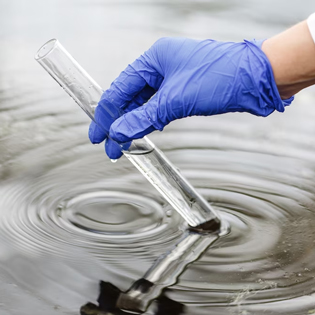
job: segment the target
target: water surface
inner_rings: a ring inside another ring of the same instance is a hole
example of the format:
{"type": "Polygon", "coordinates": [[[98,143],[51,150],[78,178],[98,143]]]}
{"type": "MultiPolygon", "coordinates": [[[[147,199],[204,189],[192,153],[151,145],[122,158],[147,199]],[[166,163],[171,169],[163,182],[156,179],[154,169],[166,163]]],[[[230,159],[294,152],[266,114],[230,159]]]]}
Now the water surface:
{"type": "MultiPolygon", "coordinates": [[[[99,1],[75,0],[38,1],[0,0],[0,252],[0,315],[32,314],[36,315],[79,314],[80,306],[97,298],[99,279],[110,282],[125,291],[146,272],[155,260],[182,237],[185,224],[138,171],[124,158],[113,164],[106,158],[102,147],[89,144],[87,136],[88,119],[32,58],[36,51],[48,38],[57,37],[102,86],[107,87],[122,69],[161,36],[184,36],[225,40],[237,40],[268,37],[304,18],[315,9],[312,1],[289,2],[285,1],[99,1]]],[[[186,306],[186,314],[200,315],[207,314],[315,314],[315,206],[314,185],[315,171],[315,89],[311,88],[297,96],[296,101],[282,114],[276,113],[265,119],[245,114],[229,114],[215,117],[183,119],[168,126],[163,133],[154,133],[150,137],[231,226],[231,232],[214,243],[198,261],[189,266],[167,295],[186,306]]],[[[150,308],[146,314],[154,314],[150,308]]]]}

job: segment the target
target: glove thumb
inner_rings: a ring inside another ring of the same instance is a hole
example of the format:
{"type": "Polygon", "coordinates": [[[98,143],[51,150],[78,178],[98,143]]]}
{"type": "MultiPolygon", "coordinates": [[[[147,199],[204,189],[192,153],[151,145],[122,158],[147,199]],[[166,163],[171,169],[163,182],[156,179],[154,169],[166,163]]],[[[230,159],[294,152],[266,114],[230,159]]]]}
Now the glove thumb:
{"type": "Polygon", "coordinates": [[[159,118],[159,106],[158,102],[159,96],[157,92],[146,104],[140,107],[125,114],[119,118],[111,125],[109,133],[109,137],[115,141],[119,143],[123,143],[137,139],[142,138],[146,135],[156,130],[163,130],[164,126],[165,126],[159,118]]]}

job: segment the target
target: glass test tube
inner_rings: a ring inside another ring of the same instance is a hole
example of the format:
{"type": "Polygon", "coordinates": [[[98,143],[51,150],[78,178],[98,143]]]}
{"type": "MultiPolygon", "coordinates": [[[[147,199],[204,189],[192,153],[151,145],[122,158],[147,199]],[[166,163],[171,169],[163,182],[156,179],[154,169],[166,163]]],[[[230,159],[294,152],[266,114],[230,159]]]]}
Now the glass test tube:
{"type": "Polygon", "coordinates": [[[199,259],[212,244],[222,236],[227,235],[230,231],[230,227],[227,221],[223,221],[219,233],[203,233],[186,230],[181,239],[170,249],[163,254],[161,254],[141,279],[134,282],[130,289],[120,294],[116,304],[117,308],[136,313],[144,313],[148,308],[152,301],[158,298],[164,289],[175,284],[188,265],[199,259]]]}
{"type": "Polygon", "coordinates": [[[164,289],[176,283],[180,275],[181,275],[188,265],[197,260],[206,250],[210,246],[219,238],[219,235],[215,233],[210,234],[196,233],[187,231],[179,242],[169,251],[159,257],[151,268],[146,273],[142,279],[136,281],[128,291],[119,295],[116,306],[120,309],[138,314],[144,313],[154,299],[158,298],[164,289]]]}
{"type": "MultiPolygon", "coordinates": [[[[122,150],[124,154],[133,164],[148,180],[186,221],[192,227],[202,230],[217,231],[220,227],[220,220],[217,214],[208,203],[189,183],[170,162],[166,157],[148,138],[144,137],[145,138],[133,141],[128,150],[122,150]]],[[[59,84],[75,101],[86,113],[94,121],[94,112],[103,92],[101,88],[56,39],[52,39],[43,45],[34,57],[40,64],[59,84]]],[[[106,108],[106,113],[112,117],[117,117],[117,109],[115,105],[106,108]]]]}

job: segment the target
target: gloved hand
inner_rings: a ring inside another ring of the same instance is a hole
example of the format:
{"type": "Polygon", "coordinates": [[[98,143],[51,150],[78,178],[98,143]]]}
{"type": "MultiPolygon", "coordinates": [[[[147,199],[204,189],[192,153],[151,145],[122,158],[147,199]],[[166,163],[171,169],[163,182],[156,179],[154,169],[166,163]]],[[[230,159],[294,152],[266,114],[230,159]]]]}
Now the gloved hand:
{"type": "Polygon", "coordinates": [[[247,112],[260,116],[269,116],[275,109],[283,113],[285,106],[290,104],[294,98],[282,101],[278,92],[271,66],[266,56],[260,48],[261,42],[251,41],[246,41],[238,43],[209,40],[197,40],[181,38],[161,38],[152,47],[125,69],[120,75],[104,93],[95,111],[95,118],[100,129],[93,121],[90,126],[89,136],[92,143],[99,143],[107,138],[105,147],[107,155],[114,160],[122,155],[120,146],[115,142],[128,144],[131,140],[141,138],[155,130],[161,130],[173,120],[189,116],[198,115],[206,116],[231,112],[247,112]],[[109,133],[109,139],[106,134],[109,133]]]}

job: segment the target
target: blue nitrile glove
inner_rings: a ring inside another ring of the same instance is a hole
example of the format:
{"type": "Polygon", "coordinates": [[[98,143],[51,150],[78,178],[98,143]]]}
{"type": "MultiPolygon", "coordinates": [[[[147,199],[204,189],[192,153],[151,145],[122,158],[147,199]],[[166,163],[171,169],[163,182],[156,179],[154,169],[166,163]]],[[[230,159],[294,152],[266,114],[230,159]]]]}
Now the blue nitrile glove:
{"type": "MultiPolygon", "coordinates": [[[[238,43],[209,40],[197,40],[181,38],[161,38],[152,47],[125,69],[107,91],[103,94],[95,113],[95,119],[105,130],[109,130],[109,138],[105,146],[107,155],[113,159],[119,158],[122,154],[119,146],[114,141],[128,145],[128,141],[141,138],[155,130],[161,130],[173,120],[189,116],[198,115],[206,116],[231,112],[247,112],[260,116],[267,116],[275,110],[283,112],[285,106],[291,104],[293,97],[283,102],[278,92],[270,63],[260,47],[263,42],[247,41],[238,43]],[[119,108],[126,113],[117,120],[118,114],[109,118],[106,109],[111,107],[119,108]]],[[[90,126],[89,136],[92,143],[99,143],[108,137],[93,121],[90,126]]]]}

